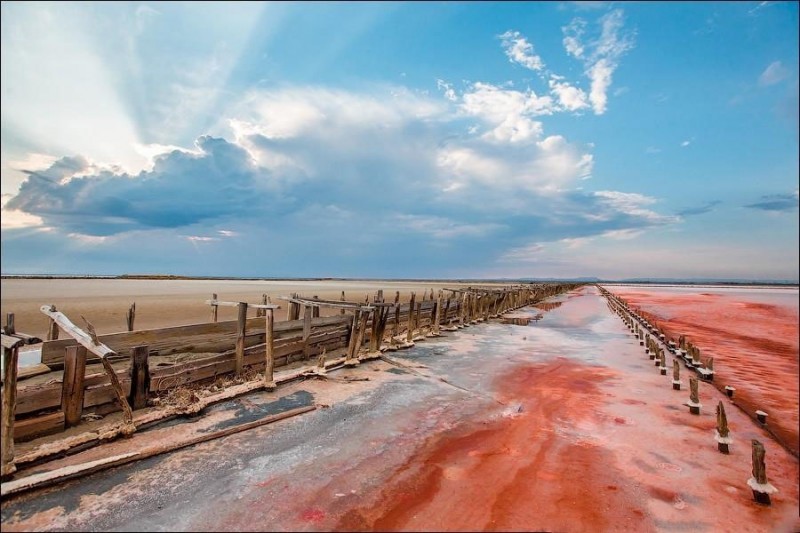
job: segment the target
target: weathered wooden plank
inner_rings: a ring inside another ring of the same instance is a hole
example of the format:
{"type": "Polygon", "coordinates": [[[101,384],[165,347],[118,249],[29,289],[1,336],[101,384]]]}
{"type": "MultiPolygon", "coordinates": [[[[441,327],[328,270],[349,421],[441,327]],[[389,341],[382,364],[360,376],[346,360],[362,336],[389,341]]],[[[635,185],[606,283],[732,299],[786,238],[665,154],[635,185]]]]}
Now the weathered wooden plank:
{"type": "Polygon", "coordinates": [[[129,400],[133,410],[141,409],[146,407],[148,398],[150,385],[149,359],[149,347],[145,346],[134,347],[131,362],[130,377],[131,383],[130,387],[129,400]]]}
{"type": "Polygon", "coordinates": [[[64,414],[64,420],[66,428],[77,425],[80,421],[83,407],[84,393],[84,382],[87,350],[82,346],[72,346],[66,349],[65,362],[63,373],[61,407],[64,414]]]}
{"type": "Polygon", "coordinates": [[[3,334],[0,335],[2,342],[2,347],[5,349],[12,349],[17,348],[25,344],[23,339],[9,335],[3,334]]]}
{"type": "Polygon", "coordinates": [[[51,369],[46,365],[40,363],[38,364],[19,368],[17,378],[18,382],[31,377],[44,374],[51,372],[51,369]]]}
{"type": "Polygon", "coordinates": [[[14,439],[19,442],[27,441],[37,437],[63,431],[64,427],[64,413],[60,410],[56,412],[28,419],[16,420],[13,430],[14,439]]]}
{"type": "Polygon", "coordinates": [[[11,474],[15,471],[14,460],[14,438],[17,388],[18,346],[13,342],[6,342],[3,334],[3,362],[5,370],[3,378],[3,389],[0,401],[2,411],[0,425],[0,469],[0,476],[4,477],[11,474]]]}

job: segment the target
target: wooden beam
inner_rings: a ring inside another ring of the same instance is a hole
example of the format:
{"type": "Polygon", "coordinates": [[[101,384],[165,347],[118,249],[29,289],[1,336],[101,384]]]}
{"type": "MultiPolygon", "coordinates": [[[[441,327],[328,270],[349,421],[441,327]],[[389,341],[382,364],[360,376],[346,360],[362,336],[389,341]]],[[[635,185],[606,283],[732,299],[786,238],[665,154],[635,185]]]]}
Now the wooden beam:
{"type": "Polygon", "coordinates": [[[130,377],[131,381],[129,397],[130,404],[134,410],[142,409],[146,407],[150,389],[149,350],[149,346],[138,346],[133,349],[131,356],[131,364],[130,377]]]}
{"type": "Polygon", "coordinates": [[[133,419],[131,410],[116,374],[107,358],[108,356],[117,355],[114,351],[104,344],[99,342],[97,338],[93,333],[94,328],[87,321],[87,324],[90,328],[90,334],[88,334],[73,324],[66,316],[59,312],[52,310],[52,306],[44,305],[39,308],[44,314],[55,320],[59,327],[72,337],[80,344],[100,358],[104,368],[108,375],[118,400],[123,411],[124,419],[128,424],[132,424],[133,419]]]}
{"type": "Polygon", "coordinates": [[[0,477],[5,477],[13,474],[16,469],[14,462],[14,428],[16,409],[18,350],[22,341],[2,334],[2,345],[4,370],[2,398],[1,402],[2,410],[0,425],[0,471],[0,477]]]}
{"type": "Polygon", "coordinates": [[[246,331],[247,311],[248,304],[245,302],[238,302],[237,335],[235,349],[235,372],[237,376],[241,374],[243,370],[243,366],[245,342],[246,331]]]}
{"type": "Polygon", "coordinates": [[[353,310],[357,309],[369,311],[374,307],[370,305],[352,302],[346,302],[331,300],[316,299],[318,300],[296,297],[279,297],[279,299],[292,303],[290,304],[308,306],[319,306],[342,309],[353,310]]]}
{"type": "Polygon", "coordinates": [[[4,328],[4,333],[7,335],[13,335],[16,333],[15,326],[15,317],[14,313],[7,313],[6,318],[6,324],[4,328]]]}
{"type": "Polygon", "coordinates": [[[77,345],[66,348],[65,355],[62,388],[61,408],[64,414],[64,427],[67,428],[74,426],[80,423],[82,413],[84,396],[84,382],[86,363],[86,357],[87,351],[85,347],[77,345]]]}
{"type": "MultiPolygon", "coordinates": [[[[244,302],[227,301],[223,301],[214,299],[212,300],[205,300],[206,304],[214,306],[237,307],[244,302]]],[[[262,309],[280,309],[280,305],[268,304],[253,304],[247,303],[249,308],[262,309]]]]}
{"type": "MultiPolygon", "coordinates": [[[[212,312],[211,319],[212,317],[212,322],[216,323],[218,320],[218,306],[211,303],[212,307],[212,312]]],[[[213,292],[212,296],[212,300],[215,301],[217,300],[217,294],[213,292]]]]}

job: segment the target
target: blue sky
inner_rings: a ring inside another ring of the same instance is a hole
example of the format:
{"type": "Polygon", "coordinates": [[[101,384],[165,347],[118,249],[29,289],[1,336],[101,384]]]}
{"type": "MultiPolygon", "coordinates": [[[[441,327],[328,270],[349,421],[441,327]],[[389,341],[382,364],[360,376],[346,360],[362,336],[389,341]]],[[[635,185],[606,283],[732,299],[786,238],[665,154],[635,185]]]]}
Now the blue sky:
{"type": "Polygon", "coordinates": [[[2,3],[2,272],[92,274],[151,273],[224,276],[439,277],[683,277],[798,279],[798,4],[793,2],[711,3],[448,3],[44,3],[2,3]]]}

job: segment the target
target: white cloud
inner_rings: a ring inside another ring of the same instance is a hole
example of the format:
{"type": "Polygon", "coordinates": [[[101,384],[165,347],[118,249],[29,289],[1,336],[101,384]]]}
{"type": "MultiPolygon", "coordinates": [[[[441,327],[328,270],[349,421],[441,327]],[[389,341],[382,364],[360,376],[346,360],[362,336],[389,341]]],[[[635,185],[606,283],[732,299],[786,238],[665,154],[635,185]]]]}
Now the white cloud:
{"type": "Polygon", "coordinates": [[[619,67],[619,61],[623,54],[633,47],[633,39],[630,33],[623,32],[623,11],[618,9],[606,14],[599,19],[600,33],[596,40],[584,44],[583,39],[587,24],[583,19],[577,18],[561,29],[564,35],[563,44],[568,54],[584,62],[585,72],[590,81],[589,100],[596,115],[602,115],[607,109],[608,98],[607,93],[612,83],[614,71],[619,67]]]}
{"type": "Polygon", "coordinates": [[[541,137],[543,131],[541,122],[533,120],[530,117],[552,114],[554,109],[553,99],[548,96],[538,96],[532,89],[524,92],[511,89],[504,89],[494,85],[478,82],[473,85],[463,96],[461,108],[466,114],[481,118],[493,128],[483,136],[488,140],[513,143],[531,141],[541,137]]]}
{"type": "Polygon", "coordinates": [[[452,85],[440,79],[437,79],[437,88],[442,91],[446,99],[457,102],[458,98],[454,90],[452,85]]]}
{"type": "Polygon", "coordinates": [[[568,111],[576,111],[588,107],[587,97],[585,92],[581,89],[574,86],[564,81],[562,77],[558,76],[552,75],[548,83],[552,94],[557,98],[558,102],[562,108],[568,111]]]}
{"type": "MultiPolygon", "coordinates": [[[[663,224],[679,221],[678,217],[662,215],[644,207],[656,203],[656,199],[639,193],[627,193],[616,191],[598,191],[593,194],[599,199],[601,204],[609,208],[609,212],[604,215],[609,216],[612,214],[620,213],[638,218],[653,224],[663,224]]],[[[603,212],[598,215],[603,217],[603,212]]]]}
{"type": "Polygon", "coordinates": [[[684,140],[684,141],[680,143],[681,147],[688,147],[691,143],[691,141],[689,140],[684,140]]]}
{"type": "Polygon", "coordinates": [[[586,21],[580,18],[575,18],[566,26],[562,27],[562,31],[564,35],[563,44],[568,54],[579,59],[583,58],[584,51],[584,47],[581,41],[582,36],[585,33],[586,21]]]}
{"type": "Polygon", "coordinates": [[[540,71],[544,68],[544,64],[540,56],[536,55],[533,50],[533,46],[517,31],[513,31],[509,30],[498,37],[502,39],[502,46],[510,62],[519,64],[526,68],[535,71],[540,71]]]}
{"type": "Polygon", "coordinates": [[[758,80],[760,86],[768,86],[777,84],[786,79],[790,73],[788,69],[779,61],[774,61],[763,71],[758,80]]]}

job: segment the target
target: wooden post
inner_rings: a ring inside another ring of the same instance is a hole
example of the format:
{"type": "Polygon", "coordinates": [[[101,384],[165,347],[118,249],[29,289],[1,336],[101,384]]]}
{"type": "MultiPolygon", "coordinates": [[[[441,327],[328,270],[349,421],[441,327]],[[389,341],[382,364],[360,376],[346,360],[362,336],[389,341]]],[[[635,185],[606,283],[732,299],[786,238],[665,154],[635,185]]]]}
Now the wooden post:
{"type": "Polygon", "coordinates": [[[126,314],[127,330],[130,332],[134,331],[135,313],[135,302],[133,302],[126,314]]]}
{"type": "Polygon", "coordinates": [[[358,326],[360,319],[361,311],[356,308],[353,318],[345,365],[348,366],[354,366],[360,364],[356,358],[357,350],[356,344],[358,336],[358,326]]]}
{"type": "Polygon", "coordinates": [[[412,342],[413,336],[414,322],[413,320],[415,308],[415,292],[411,292],[408,315],[407,324],[407,330],[406,343],[409,344],[412,342]]]}
{"type": "Polygon", "coordinates": [[[131,366],[131,383],[129,397],[129,402],[134,410],[146,408],[150,388],[149,355],[149,346],[137,346],[132,349],[131,366]]]}
{"type": "MultiPolygon", "coordinates": [[[[313,306],[312,309],[312,318],[319,318],[320,316],[320,307],[318,306],[313,306]]],[[[313,299],[318,300],[319,299],[317,295],[316,295],[312,297],[313,299]]]]}
{"type": "Polygon", "coordinates": [[[769,483],[766,475],[765,454],[765,449],[762,443],[755,439],[752,439],[752,472],[753,476],[748,480],[748,484],[752,490],[754,498],[756,502],[764,505],[771,505],[771,501],[770,494],[778,490],[769,483]]]}
{"type": "MultiPolygon", "coordinates": [[[[216,323],[218,320],[218,307],[219,306],[215,305],[210,306],[212,307],[211,316],[212,322],[216,323]]],[[[212,296],[212,300],[217,300],[217,294],[213,292],[212,296]]]]}
{"type": "Polygon", "coordinates": [[[394,302],[394,321],[392,335],[392,344],[396,343],[395,337],[399,335],[399,322],[400,308],[399,304],[400,296],[400,292],[396,290],[396,294],[394,302]]]}
{"type": "Polygon", "coordinates": [[[80,423],[82,412],[84,393],[84,382],[87,352],[86,348],[80,345],[76,345],[65,348],[65,354],[62,387],[62,396],[61,405],[64,416],[64,423],[66,429],[80,423]]]}
{"type": "Polygon", "coordinates": [[[420,334],[422,333],[421,320],[421,314],[422,302],[418,302],[416,305],[415,320],[414,318],[415,329],[419,330],[420,335],[414,339],[418,339],[425,338],[420,334]]]}
{"type": "Polygon", "coordinates": [[[695,377],[690,377],[689,381],[690,385],[690,399],[688,405],[690,409],[690,413],[696,415],[700,415],[700,410],[701,404],[699,403],[698,382],[695,377]]]}
{"type": "MultiPolygon", "coordinates": [[[[299,319],[300,309],[300,304],[294,302],[290,302],[288,309],[288,315],[287,320],[291,321],[299,319]]],[[[291,296],[294,298],[297,298],[299,294],[295,293],[291,296]]]]}
{"type": "Polygon", "coordinates": [[[354,357],[358,358],[358,353],[363,343],[365,332],[367,325],[367,320],[370,313],[366,311],[362,311],[360,321],[356,342],[354,357]]]}
{"type": "Polygon", "coordinates": [[[14,313],[7,313],[6,320],[6,324],[4,329],[6,335],[13,335],[16,333],[15,328],[15,317],[14,313]]]}
{"type": "MultiPolygon", "coordinates": [[[[51,318],[49,318],[49,325],[48,329],[47,340],[58,340],[59,330],[57,323],[51,318]]],[[[55,312],[55,306],[52,306],[52,308],[55,312]]]]}
{"type": "Polygon", "coordinates": [[[440,330],[441,312],[443,292],[440,289],[437,295],[436,306],[435,310],[433,330],[433,334],[436,336],[440,336],[440,330]]]}
{"type": "Polygon", "coordinates": [[[313,313],[313,306],[303,306],[303,330],[302,334],[303,348],[303,359],[306,360],[310,358],[310,349],[309,340],[311,333],[311,324],[313,313]]]}
{"type": "Polygon", "coordinates": [[[722,401],[719,401],[716,411],[716,419],[717,425],[715,439],[718,444],[718,451],[725,454],[729,454],[729,445],[731,441],[725,410],[722,401]]]}
{"type": "Polygon", "coordinates": [[[0,477],[4,478],[14,473],[16,469],[14,462],[14,425],[16,408],[18,358],[18,349],[23,340],[3,334],[2,338],[3,358],[4,369],[2,399],[2,421],[0,427],[0,477]]]}
{"type": "Polygon", "coordinates": [[[665,357],[665,353],[661,350],[659,356],[660,354],[660,374],[663,375],[667,375],[667,369],[665,357]]]}
{"type": "Polygon", "coordinates": [[[237,376],[242,373],[244,364],[244,354],[246,330],[247,312],[248,303],[244,302],[238,302],[237,333],[235,348],[235,372],[237,376]]]}
{"type": "Polygon", "coordinates": [[[673,359],[673,376],[672,385],[674,390],[681,390],[680,371],[680,365],[677,359],[673,359]]]}
{"type": "MultiPolygon", "coordinates": [[[[343,302],[346,301],[345,296],[345,291],[342,291],[340,300],[343,302]]],[[[343,307],[340,311],[340,314],[343,315],[345,314],[345,310],[343,307]]]]}
{"type": "Polygon", "coordinates": [[[267,391],[271,391],[275,390],[276,386],[273,375],[274,369],[274,318],[273,309],[266,309],[265,312],[266,321],[265,336],[265,371],[264,386],[267,391]]]}

